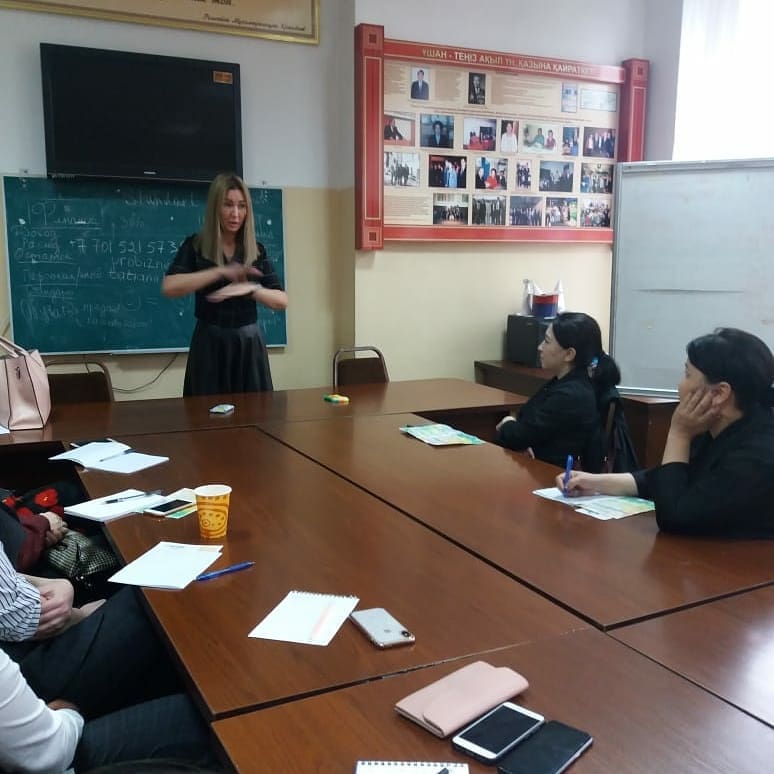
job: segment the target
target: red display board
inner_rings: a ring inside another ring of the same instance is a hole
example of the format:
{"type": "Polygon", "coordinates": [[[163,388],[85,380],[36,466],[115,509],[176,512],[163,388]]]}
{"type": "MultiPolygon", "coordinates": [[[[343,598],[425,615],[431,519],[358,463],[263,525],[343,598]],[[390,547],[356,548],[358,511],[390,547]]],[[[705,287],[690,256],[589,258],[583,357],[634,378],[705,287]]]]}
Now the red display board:
{"type": "Polygon", "coordinates": [[[386,241],[518,241],[610,243],[615,163],[642,160],[648,72],[647,60],[627,60],[622,67],[385,39],[383,26],[361,24],[355,30],[355,89],[356,249],[381,249],[386,241]]]}

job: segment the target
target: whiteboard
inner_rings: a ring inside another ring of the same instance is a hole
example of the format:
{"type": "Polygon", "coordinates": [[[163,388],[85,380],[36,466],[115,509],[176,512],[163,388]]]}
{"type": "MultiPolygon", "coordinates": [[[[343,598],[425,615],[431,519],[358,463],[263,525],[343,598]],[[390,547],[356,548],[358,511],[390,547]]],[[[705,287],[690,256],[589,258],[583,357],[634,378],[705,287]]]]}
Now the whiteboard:
{"type": "Polygon", "coordinates": [[[611,353],[621,368],[623,385],[630,391],[656,395],[674,395],[686,360],[685,347],[689,341],[718,327],[738,327],[760,336],[772,349],[774,334],[774,158],[729,161],[621,163],[616,169],[611,321],[611,353]]]}

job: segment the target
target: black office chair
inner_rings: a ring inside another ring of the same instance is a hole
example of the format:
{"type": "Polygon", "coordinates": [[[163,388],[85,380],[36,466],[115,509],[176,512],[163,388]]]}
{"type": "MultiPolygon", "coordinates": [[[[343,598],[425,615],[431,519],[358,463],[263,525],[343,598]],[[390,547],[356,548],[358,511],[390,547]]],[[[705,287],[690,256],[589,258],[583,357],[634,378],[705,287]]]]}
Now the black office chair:
{"type": "Polygon", "coordinates": [[[52,406],[60,404],[71,404],[85,402],[111,402],[115,399],[109,372],[105,364],[97,359],[52,359],[46,363],[48,374],[49,386],[52,406]],[[51,366],[62,366],[78,365],[86,370],[60,372],[51,372],[51,366]]]}
{"type": "Polygon", "coordinates": [[[617,472],[632,472],[641,468],[639,463],[625,416],[620,394],[617,389],[612,388],[599,400],[600,410],[600,417],[603,429],[604,449],[602,472],[606,473],[617,472]]]}
{"type": "Polygon", "coordinates": [[[384,356],[378,348],[371,346],[341,347],[335,354],[333,360],[333,384],[334,388],[345,385],[375,383],[386,383],[390,381],[384,356]],[[375,355],[371,357],[356,357],[357,352],[370,352],[375,355]]]}

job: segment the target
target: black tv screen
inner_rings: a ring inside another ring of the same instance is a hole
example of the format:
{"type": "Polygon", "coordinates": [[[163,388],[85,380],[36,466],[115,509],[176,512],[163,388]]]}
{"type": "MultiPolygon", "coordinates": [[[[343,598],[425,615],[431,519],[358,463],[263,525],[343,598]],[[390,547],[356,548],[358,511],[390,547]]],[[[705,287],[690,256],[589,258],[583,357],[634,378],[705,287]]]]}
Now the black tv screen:
{"type": "Polygon", "coordinates": [[[73,176],[186,181],[210,181],[218,172],[242,172],[240,72],[238,64],[40,43],[47,166],[48,176],[73,176]]]}

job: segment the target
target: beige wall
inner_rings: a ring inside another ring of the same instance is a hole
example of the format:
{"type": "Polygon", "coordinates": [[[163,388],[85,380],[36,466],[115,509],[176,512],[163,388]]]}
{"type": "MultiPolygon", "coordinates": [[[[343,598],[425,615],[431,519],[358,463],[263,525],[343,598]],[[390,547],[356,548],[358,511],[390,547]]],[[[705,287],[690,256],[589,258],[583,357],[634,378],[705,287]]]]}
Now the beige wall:
{"type": "MultiPolygon", "coordinates": [[[[359,22],[382,23],[388,36],[612,63],[627,57],[649,56],[643,22],[650,19],[654,38],[664,25],[671,31],[670,44],[657,49],[653,69],[668,86],[673,79],[680,4],[665,18],[666,0],[657,0],[658,14],[652,20],[647,0],[604,0],[578,17],[576,2],[558,0],[552,24],[546,26],[543,11],[533,4],[493,0],[485,17],[474,7],[461,6],[459,14],[439,18],[432,3],[418,4],[412,0],[339,0],[321,3],[321,45],[307,46],[0,8],[0,65],[4,87],[0,116],[0,174],[45,173],[38,44],[42,41],[236,61],[242,65],[245,176],[252,185],[281,186],[285,191],[285,237],[288,292],[288,346],[270,353],[275,384],[279,389],[329,384],[331,356],[340,345],[375,344],[384,350],[393,380],[433,376],[471,376],[473,360],[500,357],[507,315],[519,308],[523,277],[531,278],[547,289],[562,278],[568,307],[588,311],[608,330],[611,257],[609,248],[600,246],[392,244],[382,251],[361,254],[354,250],[353,155],[350,139],[353,122],[353,25],[359,22]],[[493,30],[487,18],[501,20],[493,30]]],[[[119,399],[173,396],[181,394],[185,354],[172,355],[121,356],[108,359],[116,388],[136,391],[116,394],[119,399]]],[[[0,327],[8,314],[4,240],[0,238],[0,327]]],[[[670,122],[668,98],[657,125],[648,125],[649,137],[670,122]]]]}
{"type": "Polygon", "coordinates": [[[520,311],[524,277],[532,279],[544,290],[552,290],[557,280],[562,279],[567,309],[590,312],[599,322],[606,338],[609,324],[611,271],[611,249],[606,246],[582,245],[469,245],[468,244],[390,245],[383,251],[357,254],[355,280],[357,344],[375,344],[384,352],[392,379],[402,379],[449,376],[473,379],[473,361],[479,359],[501,359],[503,350],[503,336],[508,314],[520,311]]]}
{"type": "MultiPolygon", "coordinates": [[[[528,244],[524,245],[390,244],[384,251],[354,252],[354,190],[335,191],[305,188],[285,188],[286,279],[290,302],[288,313],[288,346],[271,350],[270,357],[275,388],[284,389],[326,385],[331,381],[331,358],[337,347],[354,344],[378,346],[385,354],[392,380],[446,376],[472,379],[474,359],[500,359],[507,315],[520,310],[523,278],[533,279],[546,291],[562,279],[567,308],[586,311],[598,319],[606,337],[609,320],[611,253],[609,246],[528,244]]],[[[173,397],[181,394],[186,354],[106,356],[118,399],[173,397]]],[[[0,262],[0,321],[9,316],[5,254],[0,262]]]]}

